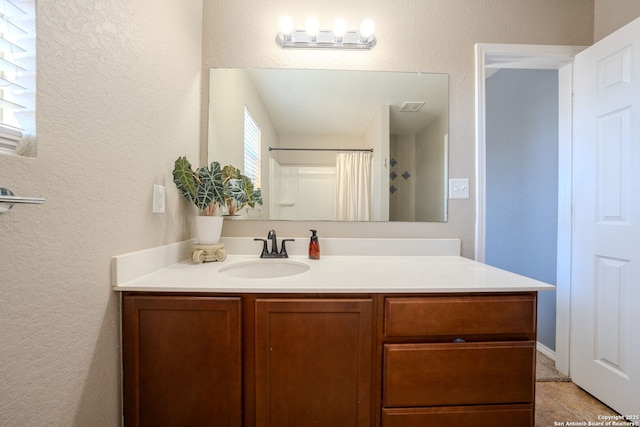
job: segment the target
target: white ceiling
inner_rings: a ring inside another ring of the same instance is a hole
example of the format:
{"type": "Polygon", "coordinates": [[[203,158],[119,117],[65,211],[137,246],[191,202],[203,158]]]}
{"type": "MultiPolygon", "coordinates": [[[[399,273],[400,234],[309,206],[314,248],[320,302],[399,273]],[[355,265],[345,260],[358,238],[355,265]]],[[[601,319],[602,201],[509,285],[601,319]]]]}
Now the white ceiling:
{"type": "Polygon", "coordinates": [[[248,73],[278,132],[282,134],[349,135],[360,135],[381,105],[391,105],[391,133],[400,134],[414,133],[423,128],[435,117],[448,113],[448,74],[321,70],[271,69],[249,69],[248,73]],[[399,112],[399,107],[406,101],[426,102],[420,112],[399,112]]]}

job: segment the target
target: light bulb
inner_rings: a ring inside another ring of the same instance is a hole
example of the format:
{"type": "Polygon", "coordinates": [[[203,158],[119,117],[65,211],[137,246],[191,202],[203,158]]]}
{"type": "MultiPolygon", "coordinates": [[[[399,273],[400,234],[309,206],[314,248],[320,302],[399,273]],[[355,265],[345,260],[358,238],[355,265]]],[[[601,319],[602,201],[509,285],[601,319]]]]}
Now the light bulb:
{"type": "Polygon", "coordinates": [[[311,38],[315,38],[317,35],[319,31],[319,23],[318,19],[314,17],[309,17],[311,18],[308,18],[305,24],[305,29],[308,34],[311,38]]]}
{"type": "Polygon", "coordinates": [[[366,20],[363,20],[360,26],[360,31],[361,35],[364,39],[368,39],[369,38],[373,35],[374,29],[374,25],[373,21],[369,19],[364,19],[366,20]]]}
{"type": "Polygon", "coordinates": [[[283,35],[289,35],[292,33],[293,29],[293,23],[292,19],[288,16],[282,16],[280,19],[279,23],[279,27],[280,31],[283,35]]]}
{"type": "Polygon", "coordinates": [[[333,32],[337,40],[338,39],[343,39],[341,38],[345,35],[347,28],[346,22],[345,20],[341,18],[337,18],[334,22],[333,27],[333,32]]]}

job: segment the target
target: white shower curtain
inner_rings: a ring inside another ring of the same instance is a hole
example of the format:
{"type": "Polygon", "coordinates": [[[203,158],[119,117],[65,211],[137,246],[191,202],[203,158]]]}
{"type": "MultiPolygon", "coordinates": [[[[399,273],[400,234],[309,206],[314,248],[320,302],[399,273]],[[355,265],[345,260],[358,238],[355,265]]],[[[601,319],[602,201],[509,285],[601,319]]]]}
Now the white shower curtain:
{"type": "Polygon", "coordinates": [[[336,158],[336,219],[350,221],[371,221],[372,211],[372,153],[368,152],[338,152],[336,158]]]}

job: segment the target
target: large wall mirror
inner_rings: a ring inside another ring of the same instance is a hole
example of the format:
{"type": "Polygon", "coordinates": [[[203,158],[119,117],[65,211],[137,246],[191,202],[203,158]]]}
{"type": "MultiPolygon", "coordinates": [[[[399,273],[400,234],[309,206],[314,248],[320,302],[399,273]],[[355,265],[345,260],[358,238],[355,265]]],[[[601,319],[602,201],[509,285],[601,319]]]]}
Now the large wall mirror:
{"type": "Polygon", "coordinates": [[[240,218],[274,220],[391,221],[443,222],[447,220],[448,138],[448,75],[423,73],[294,69],[257,69],[217,68],[210,70],[208,140],[209,160],[237,166],[262,189],[263,204],[241,212],[240,218]]]}

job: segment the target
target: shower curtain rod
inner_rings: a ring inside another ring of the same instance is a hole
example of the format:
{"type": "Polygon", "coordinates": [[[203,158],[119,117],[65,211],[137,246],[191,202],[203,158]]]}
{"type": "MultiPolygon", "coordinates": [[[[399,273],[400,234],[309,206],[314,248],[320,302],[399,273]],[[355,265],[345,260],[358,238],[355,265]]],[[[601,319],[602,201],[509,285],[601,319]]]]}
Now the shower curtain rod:
{"type": "Polygon", "coordinates": [[[373,152],[373,148],[363,149],[356,149],[334,148],[289,148],[269,147],[269,151],[321,151],[352,152],[373,152]]]}

